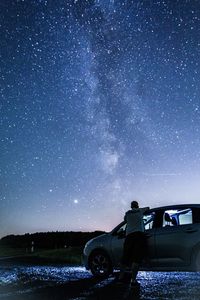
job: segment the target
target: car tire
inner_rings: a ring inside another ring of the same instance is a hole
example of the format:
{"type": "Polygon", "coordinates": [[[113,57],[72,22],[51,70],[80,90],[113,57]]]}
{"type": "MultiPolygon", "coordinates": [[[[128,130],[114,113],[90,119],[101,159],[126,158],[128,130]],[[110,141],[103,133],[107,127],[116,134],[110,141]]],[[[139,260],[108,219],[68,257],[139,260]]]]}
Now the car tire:
{"type": "Polygon", "coordinates": [[[93,252],[89,258],[89,267],[93,275],[98,278],[105,278],[109,277],[110,274],[112,274],[113,270],[112,264],[110,259],[106,252],[101,250],[97,250],[93,252]]]}

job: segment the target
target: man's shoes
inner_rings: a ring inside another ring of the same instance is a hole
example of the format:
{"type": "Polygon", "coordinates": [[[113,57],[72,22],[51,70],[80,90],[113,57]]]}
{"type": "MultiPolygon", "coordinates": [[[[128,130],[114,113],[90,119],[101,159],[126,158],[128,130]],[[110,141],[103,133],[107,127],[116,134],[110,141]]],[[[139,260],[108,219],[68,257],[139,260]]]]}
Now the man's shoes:
{"type": "Polygon", "coordinates": [[[130,282],[130,279],[129,281],[126,275],[127,274],[122,274],[124,275],[120,274],[117,278],[116,276],[115,282],[121,284],[126,284],[130,282]]]}
{"type": "Polygon", "coordinates": [[[132,288],[139,289],[140,287],[140,283],[136,280],[131,280],[130,287],[132,288]]]}
{"type": "Polygon", "coordinates": [[[117,283],[122,284],[127,283],[127,278],[125,276],[117,279],[117,283]]]}

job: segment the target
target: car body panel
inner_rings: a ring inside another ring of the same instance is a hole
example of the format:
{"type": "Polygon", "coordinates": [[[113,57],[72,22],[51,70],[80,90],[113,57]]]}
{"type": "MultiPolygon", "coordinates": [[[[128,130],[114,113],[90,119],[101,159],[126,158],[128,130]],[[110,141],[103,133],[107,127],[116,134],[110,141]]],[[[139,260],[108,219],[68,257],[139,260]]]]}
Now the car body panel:
{"type": "Polygon", "coordinates": [[[200,224],[190,224],[186,225],[183,225],[175,227],[160,228],[156,230],[156,255],[158,259],[158,264],[162,267],[168,266],[175,267],[181,267],[190,265],[192,256],[192,249],[197,245],[200,240],[200,224]]]}
{"type": "Polygon", "coordinates": [[[112,260],[114,265],[119,267],[120,263],[120,260],[122,256],[123,252],[123,246],[125,238],[120,238],[116,235],[112,235],[111,238],[111,246],[112,260]]]}

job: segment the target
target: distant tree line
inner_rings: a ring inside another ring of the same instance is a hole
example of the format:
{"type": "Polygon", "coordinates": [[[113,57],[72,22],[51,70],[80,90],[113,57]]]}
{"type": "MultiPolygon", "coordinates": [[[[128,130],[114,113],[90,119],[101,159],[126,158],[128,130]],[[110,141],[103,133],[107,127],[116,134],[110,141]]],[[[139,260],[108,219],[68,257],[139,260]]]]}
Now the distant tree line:
{"type": "Polygon", "coordinates": [[[34,243],[34,248],[50,249],[73,247],[84,246],[87,241],[104,233],[103,231],[96,231],[94,232],[39,232],[31,234],[27,233],[23,235],[10,235],[3,237],[0,241],[0,245],[5,246],[7,246],[15,248],[28,248],[34,243]]]}

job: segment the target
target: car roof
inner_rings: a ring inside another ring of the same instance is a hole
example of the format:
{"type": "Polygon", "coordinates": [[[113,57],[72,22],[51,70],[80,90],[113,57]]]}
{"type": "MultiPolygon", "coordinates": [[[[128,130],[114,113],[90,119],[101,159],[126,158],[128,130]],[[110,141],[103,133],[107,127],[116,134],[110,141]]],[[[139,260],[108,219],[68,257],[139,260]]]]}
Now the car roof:
{"type": "Polygon", "coordinates": [[[151,207],[148,211],[148,212],[151,211],[163,210],[176,209],[192,208],[196,208],[194,207],[200,208],[200,204],[177,204],[173,205],[174,204],[170,205],[164,206],[152,208],[151,207]]]}

